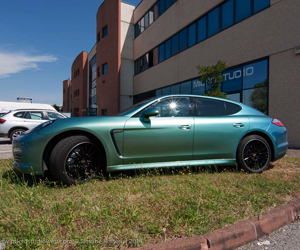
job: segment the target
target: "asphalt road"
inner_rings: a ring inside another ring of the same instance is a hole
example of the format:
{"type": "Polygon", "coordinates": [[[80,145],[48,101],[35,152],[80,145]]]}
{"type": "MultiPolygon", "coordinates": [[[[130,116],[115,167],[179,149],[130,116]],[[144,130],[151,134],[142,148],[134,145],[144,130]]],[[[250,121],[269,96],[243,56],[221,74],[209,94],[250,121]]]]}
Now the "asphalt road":
{"type": "Polygon", "coordinates": [[[245,246],[239,248],[236,250],[300,250],[300,222],[296,222],[296,223],[291,224],[281,228],[270,235],[262,238],[245,246]]]}
{"type": "Polygon", "coordinates": [[[9,139],[7,138],[0,138],[0,160],[3,159],[7,159],[12,158],[12,146],[9,139]]]}

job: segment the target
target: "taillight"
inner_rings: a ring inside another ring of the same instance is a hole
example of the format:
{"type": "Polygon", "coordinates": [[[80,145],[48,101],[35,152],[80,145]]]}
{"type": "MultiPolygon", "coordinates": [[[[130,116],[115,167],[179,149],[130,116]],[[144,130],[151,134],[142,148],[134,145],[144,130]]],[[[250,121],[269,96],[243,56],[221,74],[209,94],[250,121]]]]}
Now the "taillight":
{"type": "Polygon", "coordinates": [[[284,127],[283,123],[279,120],[274,118],[272,121],[273,124],[279,126],[280,127],[284,127]]]}
{"type": "Polygon", "coordinates": [[[7,120],[1,119],[0,120],[0,124],[4,124],[6,121],[7,120]]]}

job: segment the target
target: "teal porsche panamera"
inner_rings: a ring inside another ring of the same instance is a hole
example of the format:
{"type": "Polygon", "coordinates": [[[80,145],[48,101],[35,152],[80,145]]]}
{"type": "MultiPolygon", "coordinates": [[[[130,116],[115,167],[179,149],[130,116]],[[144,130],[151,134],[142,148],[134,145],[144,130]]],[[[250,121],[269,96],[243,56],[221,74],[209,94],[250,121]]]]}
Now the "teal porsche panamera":
{"type": "Polygon", "coordinates": [[[88,181],[101,171],[106,172],[145,168],[217,165],[238,165],[245,170],[252,173],[260,173],[266,169],[270,162],[278,160],[286,154],[288,146],[286,129],[280,121],[272,118],[246,105],[228,100],[202,96],[184,95],[171,95],[155,98],[135,105],[117,116],[107,117],[83,117],[57,120],[44,123],[16,138],[13,143],[14,168],[26,174],[43,175],[47,172],[51,172],[55,179],[69,185],[88,181]]]}

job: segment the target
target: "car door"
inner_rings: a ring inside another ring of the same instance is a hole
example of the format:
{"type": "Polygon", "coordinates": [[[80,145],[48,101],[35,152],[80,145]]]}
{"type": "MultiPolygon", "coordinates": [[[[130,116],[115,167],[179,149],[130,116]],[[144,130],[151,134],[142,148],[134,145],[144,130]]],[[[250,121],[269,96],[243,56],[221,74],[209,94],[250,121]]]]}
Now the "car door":
{"type": "Polygon", "coordinates": [[[149,121],[145,121],[142,117],[142,114],[145,109],[134,116],[126,122],[124,132],[124,164],[143,163],[192,160],[193,135],[194,131],[194,120],[191,113],[190,102],[190,97],[167,97],[161,99],[150,105],[146,109],[155,108],[160,112],[160,115],[156,117],[150,117],[149,121]]]}
{"type": "Polygon", "coordinates": [[[195,160],[222,159],[235,159],[236,155],[236,150],[240,140],[248,129],[249,127],[249,120],[248,116],[238,115],[241,108],[240,106],[226,101],[222,101],[208,98],[194,98],[194,105],[195,133],[194,140],[193,157],[195,160]]]}
{"type": "Polygon", "coordinates": [[[43,111],[28,111],[24,117],[23,121],[26,128],[31,129],[42,123],[43,123],[47,120],[45,116],[43,111]]]}

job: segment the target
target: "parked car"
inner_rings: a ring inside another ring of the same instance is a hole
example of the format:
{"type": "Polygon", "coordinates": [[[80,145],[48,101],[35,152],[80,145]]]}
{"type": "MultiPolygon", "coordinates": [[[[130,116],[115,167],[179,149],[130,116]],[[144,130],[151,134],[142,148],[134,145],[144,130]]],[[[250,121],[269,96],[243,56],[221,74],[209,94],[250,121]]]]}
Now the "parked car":
{"type": "Polygon", "coordinates": [[[14,167],[24,173],[39,175],[43,175],[48,169],[56,179],[68,185],[87,181],[93,177],[101,170],[109,172],[143,168],[195,166],[208,165],[237,165],[252,173],[259,173],[265,170],[271,161],[275,161],[286,154],[288,146],[286,129],[280,121],[272,118],[246,105],[228,100],[201,96],[185,95],[171,95],[153,99],[138,104],[118,116],[110,117],[91,117],[64,119],[44,123],[16,138],[13,142],[14,167]]]}
{"type": "Polygon", "coordinates": [[[8,113],[9,112],[0,112],[0,117],[1,117],[8,113]]]}
{"type": "Polygon", "coordinates": [[[28,130],[32,129],[38,125],[43,123],[48,120],[52,120],[65,118],[67,117],[53,110],[35,110],[17,110],[9,112],[3,115],[0,120],[0,137],[8,137],[11,141],[18,136],[24,132],[28,130]]]}

